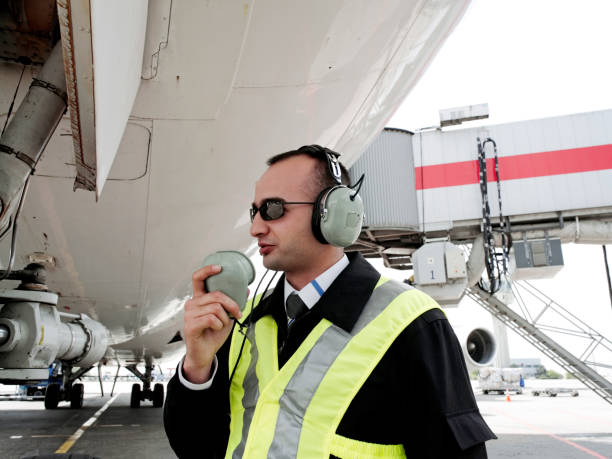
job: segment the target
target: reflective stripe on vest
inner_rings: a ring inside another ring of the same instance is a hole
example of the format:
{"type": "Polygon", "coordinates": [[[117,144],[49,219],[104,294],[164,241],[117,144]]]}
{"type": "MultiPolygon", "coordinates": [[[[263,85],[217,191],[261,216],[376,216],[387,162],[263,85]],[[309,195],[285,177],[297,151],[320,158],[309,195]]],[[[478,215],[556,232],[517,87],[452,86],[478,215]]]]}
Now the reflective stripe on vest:
{"type": "MultiPolygon", "coordinates": [[[[325,319],[321,320],[282,368],[278,370],[277,337],[277,325],[270,316],[265,316],[248,329],[246,344],[230,390],[231,417],[230,435],[226,457],[314,458],[327,457],[331,454],[341,457],[406,457],[402,445],[379,445],[348,439],[334,434],[351,401],[399,334],[417,317],[427,310],[440,307],[430,297],[401,283],[381,278],[350,334],[325,319]]],[[[244,336],[235,330],[230,351],[230,372],[233,368],[244,336]]]]}

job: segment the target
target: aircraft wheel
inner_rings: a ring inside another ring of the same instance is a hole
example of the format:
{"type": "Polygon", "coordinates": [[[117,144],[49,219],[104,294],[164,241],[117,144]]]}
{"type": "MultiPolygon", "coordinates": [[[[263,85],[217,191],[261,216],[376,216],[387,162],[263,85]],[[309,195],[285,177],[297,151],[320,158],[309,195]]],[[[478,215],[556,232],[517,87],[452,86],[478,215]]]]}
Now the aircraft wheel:
{"type": "Polygon", "coordinates": [[[82,408],[83,404],[84,392],[84,385],[80,383],[73,385],[71,390],[70,397],[70,408],[77,409],[82,408]]]}
{"type": "Polygon", "coordinates": [[[56,409],[60,400],[61,390],[60,385],[56,383],[48,384],[45,395],[44,405],[46,409],[56,409]]]}
{"type": "Polygon", "coordinates": [[[130,407],[133,408],[138,408],[140,407],[141,395],[141,388],[140,384],[136,383],[134,383],[131,390],[130,407]]]}
{"type": "Polygon", "coordinates": [[[489,391],[487,390],[483,390],[483,394],[486,395],[488,395],[489,391]]]}
{"type": "Polygon", "coordinates": [[[164,402],[164,389],[163,384],[159,383],[156,383],[154,387],[153,396],[153,406],[157,408],[162,407],[164,402]]]}

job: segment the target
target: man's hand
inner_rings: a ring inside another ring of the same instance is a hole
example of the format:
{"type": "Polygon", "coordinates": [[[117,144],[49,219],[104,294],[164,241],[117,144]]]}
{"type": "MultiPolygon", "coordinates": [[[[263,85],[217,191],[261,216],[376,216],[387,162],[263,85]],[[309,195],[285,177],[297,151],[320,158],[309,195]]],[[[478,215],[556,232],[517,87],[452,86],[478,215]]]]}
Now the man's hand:
{"type": "Polygon", "coordinates": [[[233,320],[228,316],[229,312],[233,317],[240,318],[242,314],[237,304],[230,298],[219,291],[209,293],[205,291],[204,283],[205,279],[220,272],[222,267],[215,265],[208,265],[195,272],[192,277],[193,287],[193,297],[185,303],[184,330],[186,346],[186,354],[183,364],[183,374],[187,380],[197,384],[207,382],[210,378],[211,367],[217,352],[226,340],[232,329],[233,320]]]}

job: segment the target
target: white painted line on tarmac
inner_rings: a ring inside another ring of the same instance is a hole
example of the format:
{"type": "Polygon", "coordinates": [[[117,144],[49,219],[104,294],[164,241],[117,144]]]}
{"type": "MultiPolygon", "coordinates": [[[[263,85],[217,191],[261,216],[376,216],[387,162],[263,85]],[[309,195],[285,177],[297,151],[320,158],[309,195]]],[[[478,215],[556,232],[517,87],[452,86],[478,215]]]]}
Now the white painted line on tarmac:
{"type": "Polygon", "coordinates": [[[24,437],[20,435],[14,435],[9,437],[11,438],[9,439],[20,439],[24,437]]]}
{"type": "Polygon", "coordinates": [[[82,435],[98,418],[114,401],[118,396],[120,394],[115,394],[112,398],[107,401],[105,405],[101,408],[90,418],[78,429],[74,432],[70,438],[55,451],[56,454],[66,453],[82,435]]]}
{"type": "Polygon", "coordinates": [[[31,435],[31,438],[63,438],[68,437],[68,435],[62,434],[44,434],[42,435],[31,435]]]}
{"type": "Polygon", "coordinates": [[[581,436],[579,437],[564,437],[569,440],[574,441],[588,442],[601,443],[612,444],[612,437],[610,436],[606,437],[592,436],[581,436]]]}

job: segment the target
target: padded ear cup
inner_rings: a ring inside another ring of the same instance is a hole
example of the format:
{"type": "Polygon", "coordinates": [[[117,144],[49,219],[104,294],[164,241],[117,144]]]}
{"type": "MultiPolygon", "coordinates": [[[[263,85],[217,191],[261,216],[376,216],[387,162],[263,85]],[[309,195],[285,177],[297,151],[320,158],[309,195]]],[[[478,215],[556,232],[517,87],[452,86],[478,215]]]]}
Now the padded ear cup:
{"type": "Polygon", "coordinates": [[[313,209],[312,220],[312,230],[315,237],[320,243],[324,244],[328,244],[321,232],[320,226],[322,210],[322,202],[329,191],[333,190],[333,186],[329,188],[327,188],[320,192],[315,201],[313,209]]]}
{"type": "Polygon", "coordinates": [[[364,212],[362,198],[358,195],[351,199],[354,191],[345,186],[337,186],[327,189],[320,193],[316,201],[313,213],[313,232],[318,241],[340,247],[347,247],[354,243],[361,231],[364,212]]]}

